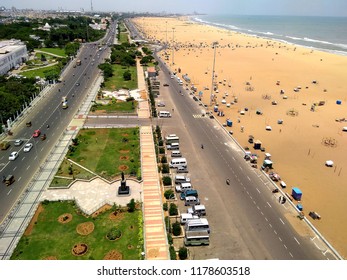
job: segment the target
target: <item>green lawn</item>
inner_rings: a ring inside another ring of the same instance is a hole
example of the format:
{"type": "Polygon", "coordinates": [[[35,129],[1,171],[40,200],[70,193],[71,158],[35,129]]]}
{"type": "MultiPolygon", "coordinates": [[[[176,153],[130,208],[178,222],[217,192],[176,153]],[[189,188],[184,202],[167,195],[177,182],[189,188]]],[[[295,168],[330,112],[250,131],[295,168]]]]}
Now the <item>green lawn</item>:
{"type": "Polygon", "coordinates": [[[120,252],[123,260],[139,260],[141,252],[143,248],[142,227],[142,213],[139,209],[132,213],[125,211],[118,214],[116,219],[111,219],[110,214],[114,212],[114,209],[110,209],[93,217],[87,217],[80,212],[72,201],[66,201],[62,202],[43,202],[43,210],[39,215],[31,232],[26,231],[19,242],[11,257],[12,260],[40,260],[48,258],[62,260],[103,260],[106,254],[113,250],[120,252]],[[76,229],[78,225],[86,222],[92,222],[94,225],[94,230],[87,235],[81,235],[76,229]],[[78,243],[85,243],[88,247],[87,252],[81,256],[75,256],[72,252],[73,247],[78,243]],[[114,241],[107,240],[106,236],[112,227],[116,227],[121,230],[121,237],[114,241]],[[59,222],[58,218],[65,214],[71,214],[73,218],[66,223],[59,222]]]}
{"type": "Polygon", "coordinates": [[[52,66],[45,67],[30,71],[21,72],[20,74],[26,77],[31,78],[35,78],[37,76],[41,76],[39,77],[43,78],[45,77],[44,72],[55,68],[59,73],[60,69],[58,65],[54,65],[52,66]]]}
{"type": "Polygon", "coordinates": [[[82,129],[77,136],[79,143],[74,152],[67,155],[71,160],[82,165],[88,169],[108,179],[113,179],[121,174],[122,170],[126,174],[131,174],[140,178],[141,174],[139,132],[139,128],[114,128],[112,129],[82,129]]]}
{"type": "Polygon", "coordinates": [[[137,70],[136,66],[125,67],[118,64],[113,64],[112,66],[113,72],[113,76],[108,79],[105,83],[104,90],[108,90],[112,91],[117,90],[123,88],[132,90],[137,88],[137,70]],[[127,71],[128,69],[131,73],[131,80],[129,81],[124,81],[123,75],[125,71],[127,71]]]}
{"type": "Polygon", "coordinates": [[[118,101],[116,102],[112,100],[107,104],[100,104],[98,103],[92,107],[92,110],[95,111],[100,110],[104,110],[108,113],[116,112],[129,113],[134,113],[137,107],[138,103],[137,101],[128,101],[130,102],[122,101],[118,101]]]}
{"type": "Polygon", "coordinates": [[[128,41],[128,33],[124,32],[121,32],[120,35],[120,41],[119,39],[120,43],[127,43],[128,41]]]}
{"type": "Polygon", "coordinates": [[[65,51],[64,49],[56,48],[39,48],[41,49],[36,49],[36,51],[40,51],[50,53],[56,55],[65,57],[66,56],[65,51]]]}

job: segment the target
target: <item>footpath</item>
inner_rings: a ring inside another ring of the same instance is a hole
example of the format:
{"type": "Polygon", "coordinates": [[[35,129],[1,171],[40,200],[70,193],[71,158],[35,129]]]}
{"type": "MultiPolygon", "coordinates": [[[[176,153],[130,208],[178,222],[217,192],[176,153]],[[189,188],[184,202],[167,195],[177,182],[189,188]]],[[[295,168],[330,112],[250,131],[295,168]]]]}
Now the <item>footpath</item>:
{"type": "MultiPolygon", "coordinates": [[[[75,199],[80,208],[87,214],[91,214],[107,203],[125,205],[132,198],[141,201],[144,219],[144,258],[148,260],[169,260],[169,251],[162,208],[162,198],[158,173],[153,135],[151,126],[140,126],[141,163],[142,169],[142,182],[127,180],[131,188],[131,197],[120,197],[115,194],[120,182],[108,182],[97,177],[88,182],[78,181],[66,189],[54,190],[48,188],[66,154],[68,147],[77,134],[79,129],[83,128],[93,101],[100,87],[102,80],[101,76],[91,89],[86,99],[80,107],[78,112],[57,143],[45,162],[24,191],[18,202],[11,211],[0,227],[0,259],[5,260],[10,258],[21,237],[29,224],[39,205],[44,199],[55,200],[68,200],[75,199]]],[[[138,61],[138,87],[145,100],[139,103],[138,118],[149,118],[150,114],[143,68],[138,61]]]]}

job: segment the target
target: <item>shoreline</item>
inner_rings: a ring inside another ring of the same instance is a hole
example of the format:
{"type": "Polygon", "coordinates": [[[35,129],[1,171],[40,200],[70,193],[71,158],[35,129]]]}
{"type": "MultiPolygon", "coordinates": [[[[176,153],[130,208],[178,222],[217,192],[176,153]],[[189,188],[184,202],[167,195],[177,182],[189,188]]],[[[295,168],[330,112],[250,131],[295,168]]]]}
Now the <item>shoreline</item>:
{"type": "Polygon", "coordinates": [[[173,71],[181,70],[180,76],[187,74],[198,91],[202,92],[202,102],[210,105],[211,81],[214,52],[211,42],[220,41],[215,51],[215,82],[219,92],[213,91],[214,97],[213,104],[207,108],[213,112],[213,107],[218,104],[219,110],[224,112],[224,117],[215,116],[223,124],[228,119],[232,120],[232,127],[226,128],[233,131],[233,136],[242,147],[248,147],[253,152],[258,154],[258,166],[260,167],[264,159],[264,153],[255,149],[248,141],[249,135],[253,135],[255,140],[259,140],[266,153],[271,153],[274,170],[288,186],[284,191],[290,193],[293,186],[302,189],[303,195],[301,202],[305,215],[342,256],[347,254],[347,247],[345,236],[347,229],[347,217],[341,214],[347,210],[347,188],[344,188],[347,177],[347,163],[344,156],[347,152],[347,132],[341,132],[347,118],[347,95],[344,81],[347,74],[347,57],[339,55],[286,44],[280,42],[254,37],[199,23],[191,23],[180,19],[164,18],[146,18],[137,22],[150,41],[165,44],[166,22],[172,30],[167,50],[157,54],[168,66],[173,71]],[[318,212],[323,219],[316,221],[307,216],[310,211],[318,212]],[[324,165],[327,160],[334,160],[334,167],[329,168],[324,165]],[[272,131],[265,130],[265,126],[272,126],[272,131]],[[280,125],[277,120],[284,120],[280,125]],[[263,114],[256,114],[260,110],[263,114]]]}
{"type": "Polygon", "coordinates": [[[248,33],[244,30],[242,30],[235,26],[236,29],[220,26],[224,24],[209,22],[196,18],[198,17],[194,15],[192,16],[187,16],[187,21],[190,21],[194,23],[206,25],[212,27],[219,28],[223,30],[230,31],[236,33],[241,34],[252,37],[267,40],[272,40],[297,47],[301,47],[309,49],[343,56],[347,56],[347,48],[346,51],[333,49],[323,48],[301,44],[293,42],[287,40],[274,37],[268,37],[265,35],[274,35],[278,37],[291,38],[294,40],[300,40],[308,42],[313,42],[323,44],[330,44],[335,46],[340,44],[345,45],[342,43],[336,43],[320,41],[315,39],[305,38],[296,38],[286,35],[278,35],[271,32],[266,32],[254,31],[255,33],[248,32],[248,33]],[[264,35],[259,35],[255,34],[256,33],[262,34],[264,35]]]}

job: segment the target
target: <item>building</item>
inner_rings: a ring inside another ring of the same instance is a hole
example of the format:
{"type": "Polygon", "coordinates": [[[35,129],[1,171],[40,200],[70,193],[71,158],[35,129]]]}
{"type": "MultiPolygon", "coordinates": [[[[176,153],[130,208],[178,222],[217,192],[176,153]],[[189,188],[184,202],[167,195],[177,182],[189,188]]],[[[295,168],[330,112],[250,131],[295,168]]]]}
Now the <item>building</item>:
{"type": "Polygon", "coordinates": [[[12,69],[17,68],[28,59],[28,54],[27,49],[25,44],[19,40],[11,39],[12,40],[0,41],[0,75],[5,75],[9,71],[12,69]]]}

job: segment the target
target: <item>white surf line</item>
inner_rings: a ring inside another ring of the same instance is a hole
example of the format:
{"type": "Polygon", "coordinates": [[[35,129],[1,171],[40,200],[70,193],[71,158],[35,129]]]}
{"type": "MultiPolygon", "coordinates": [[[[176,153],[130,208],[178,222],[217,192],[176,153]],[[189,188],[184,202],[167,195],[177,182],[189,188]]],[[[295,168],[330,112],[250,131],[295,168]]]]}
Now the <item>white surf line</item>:
{"type": "Polygon", "coordinates": [[[300,243],[296,238],[295,236],[294,239],[298,244],[299,246],[300,244],[300,243]]]}
{"type": "Polygon", "coordinates": [[[278,219],[283,223],[281,224],[285,225],[284,221],[280,218],[278,219]]]}

